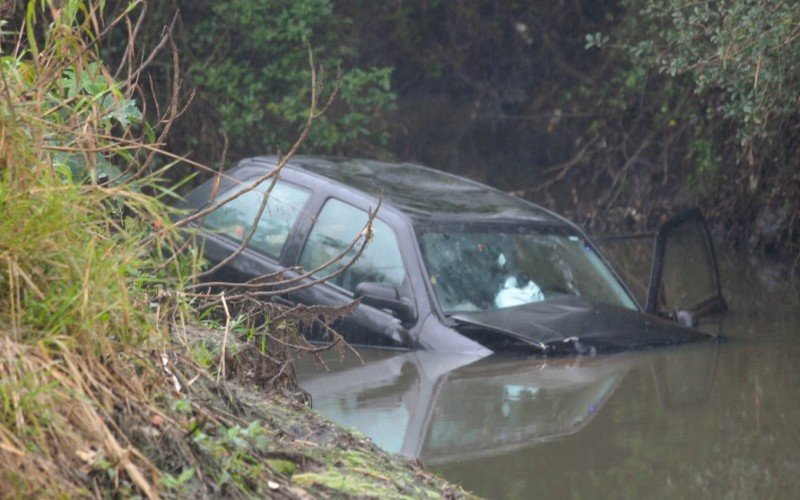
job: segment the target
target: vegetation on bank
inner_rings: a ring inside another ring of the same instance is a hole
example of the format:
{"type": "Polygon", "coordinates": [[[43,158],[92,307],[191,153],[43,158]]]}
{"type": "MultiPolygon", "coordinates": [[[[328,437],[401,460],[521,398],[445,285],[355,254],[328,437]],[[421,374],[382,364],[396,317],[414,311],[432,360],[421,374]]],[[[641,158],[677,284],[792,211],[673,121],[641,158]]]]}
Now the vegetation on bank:
{"type": "MultiPolygon", "coordinates": [[[[363,437],[336,428],[310,411],[292,386],[291,358],[298,350],[313,355],[316,350],[297,335],[298,321],[319,321],[314,313],[226,301],[224,294],[202,293],[190,286],[202,267],[197,252],[178,232],[170,206],[176,186],[163,181],[174,160],[162,147],[180,107],[173,101],[160,108],[152,123],[142,117],[141,62],[150,56],[136,52],[132,38],[116,67],[105,64],[98,55],[107,37],[121,29],[132,37],[143,4],[134,2],[115,12],[102,1],[67,0],[58,2],[31,0],[15,18],[20,24],[3,23],[0,60],[0,418],[0,497],[170,496],[175,497],[310,497],[360,494],[394,497],[464,495],[410,462],[381,452],[363,437]]],[[[168,36],[158,47],[169,47],[168,36]]]]}
{"type": "MultiPolygon", "coordinates": [[[[474,177],[563,211],[596,232],[635,230],[654,226],[671,211],[698,202],[728,242],[785,255],[800,254],[800,158],[797,138],[800,59],[800,13],[797,2],[729,0],[700,5],[678,1],[632,0],[584,0],[555,3],[543,0],[390,2],[355,0],[241,0],[222,2],[177,0],[149,4],[151,11],[140,32],[145,40],[154,40],[175,16],[175,41],[182,51],[179,76],[172,73],[168,54],[159,59],[151,74],[163,95],[176,77],[198,104],[178,120],[170,145],[177,154],[193,151],[197,160],[215,163],[226,149],[228,161],[287,148],[303,120],[307,75],[298,46],[311,43],[330,76],[342,67],[342,99],[305,144],[307,152],[413,160],[474,177]]],[[[104,54],[113,59],[123,45],[109,44],[104,54]]]]}
{"type": "MultiPolygon", "coordinates": [[[[180,56],[175,68],[169,54],[163,53],[147,71],[162,95],[150,95],[149,100],[165,96],[175,81],[179,81],[184,91],[181,98],[192,103],[175,125],[170,142],[171,151],[182,154],[191,151],[194,159],[204,162],[217,162],[227,151],[229,160],[235,161],[246,156],[287,151],[305,125],[311,76],[306,60],[306,48],[311,46],[321,69],[317,77],[331,82],[338,80],[337,99],[327,114],[319,119],[304,143],[305,148],[318,154],[359,153],[370,156],[379,155],[389,139],[384,116],[394,108],[394,94],[390,89],[391,68],[385,65],[358,65],[359,54],[352,47],[357,34],[349,32],[351,20],[338,14],[330,0],[230,0],[223,2],[208,0],[176,0],[168,2],[150,2],[137,35],[137,43],[142,47],[157,47],[166,26],[171,28],[171,40],[180,56]]],[[[124,39],[108,43],[103,54],[107,60],[117,60],[125,50],[124,39]]],[[[123,6],[128,0],[110,0],[110,4],[123,6]]]]}
{"type": "MultiPolygon", "coordinates": [[[[589,97],[600,97],[599,103],[609,108],[594,126],[613,128],[612,120],[617,120],[624,127],[634,120],[647,131],[628,148],[643,146],[634,166],[652,176],[674,169],[685,196],[701,201],[731,240],[776,253],[800,255],[800,158],[798,151],[800,69],[800,4],[791,0],[763,3],[735,0],[696,4],[675,1],[623,0],[618,20],[586,38],[589,49],[601,54],[610,66],[605,72],[607,85],[582,92],[589,97]]],[[[616,130],[623,141],[631,132],[616,130]]]]}
{"type": "Polygon", "coordinates": [[[679,206],[698,203],[728,242],[785,255],[800,255],[800,159],[798,141],[800,78],[800,6],[791,0],[766,3],[737,0],[698,4],[679,1],[627,0],[552,2],[463,0],[458,2],[423,2],[413,6],[368,2],[337,2],[338,9],[363,27],[360,48],[367,64],[395,66],[392,82],[398,93],[398,119],[409,137],[391,147],[396,155],[479,176],[499,186],[569,213],[574,219],[599,232],[635,230],[654,225],[679,206]]]}

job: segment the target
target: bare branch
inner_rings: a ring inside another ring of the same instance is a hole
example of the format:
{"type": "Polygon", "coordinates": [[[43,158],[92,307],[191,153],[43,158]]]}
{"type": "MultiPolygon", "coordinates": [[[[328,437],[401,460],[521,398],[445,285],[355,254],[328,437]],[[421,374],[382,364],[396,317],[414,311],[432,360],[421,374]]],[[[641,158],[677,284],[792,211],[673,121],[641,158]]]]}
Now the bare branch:
{"type": "Polygon", "coordinates": [[[128,77],[124,83],[124,85],[131,85],[136,81],[143,70],[151,64],[161,50],[166,46],[178,17],[178,12],[173,17],[168,27],[165,27],[160,41],[143,62],[139,64],[138,68],[130,75],[128,77]]]}
{"type": "Polygon", "coordinates": [[[220,296],[225,314],[225,324],[223,340],[220,356],[219,369],[217,375],[217,381],[219,383],[220,377],[224,377],[225,371],[225,357],[228,338],[230,332],[231,316],[225,296],[224,290],[220,295],[220,296]]]}
{"type": "Polygon", "coordinates": [[[143,2],[141,11],[134,28],[132,28],[130,24],[130,18],[126,16],[126,22],[128,29],[128,44],[118,67],[113,77],[116,81],[127,63],[129,69],[128,74],[132,74],[132,61],[134,53],[134,43],[143,24],[147,10],[147,4],[143,2]]]}
{"type": "Polygon", "coordinates": [[[321,109],[318,107],[319,91],[317,80],[317,73],[315,69],[312,50],[309,46],[309,64],[311,68],[312,86],[311,102],[307,119],[304,127],[297,139],[285,156],[281,156],[275,168],[251,182],[241,189],[201,210],[175,223],[174,227],[181,227],[201,218],[233,200],[256,188],[261,183],[278,175],[283,168],[294,155],[309,134],[315,120],[328,110],[339,90],[339,80],[337,76],[337,83],[327,101],[321,109]]]}

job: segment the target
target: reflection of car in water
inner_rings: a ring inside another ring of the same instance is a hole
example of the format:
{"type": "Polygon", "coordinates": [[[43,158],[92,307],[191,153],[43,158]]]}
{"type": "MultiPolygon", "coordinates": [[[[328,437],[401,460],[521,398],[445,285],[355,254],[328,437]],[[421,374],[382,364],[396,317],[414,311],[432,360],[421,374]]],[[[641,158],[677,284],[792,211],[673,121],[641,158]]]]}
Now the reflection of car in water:
{"type": "Polygon", "coordinates": [[[187,206],[195,210],[231,196],[245,183],[260,186],[237,198],[205,217],[201,227],[206,237],[205,256],[216,263],[228,256],[251,231],[256,215],[264,208],[247,249],[222,269],[220,279],[237,283],[286,269],[285,276],[296,277],[306,271],[327,283],[291,292],[283,298],[291,303],[341,306],[360,298],[360,306],[336,327],[350,343],[454,352],[488,353],[502,351],[548,354],[590,353],[676,344],[708,337],[700,331],[657,317],[679,312],[685,326],[693,324],[697,317],[723,307],[713,250],[701,216],[693,211],[669,222],[659,234],[647,305],[642,308],[586,235],[577,226],[540,207],[469,180],[416,165],[383,163],[374,161],[298,157],[285,165],[278,179],[268,177],[276,164],[276,158],[247,159],[224,177],[218,187],[212,180],[187,195],[187,206]],[[351,243],[358,238],[380,198],[382,202],[369,244],[352,266],[342,270],[346,259],[324,267],[339,255],[354,255],[351,243]]]}
{"type": "Polygon", "coordinates": [[[301,386],[312,395],[313,405],[319,412],[343,425],[357,428],[386,450],[421,459],[427,465],[501,454],[581,431],[601,409],[628,372],[636,368],[651,368],[661,406],[666,409],[702,403],[710,390],[716,364],[717,341],[667,351],[586,358],[578,357],[536,360],[493,356],[476,361],[474,356],[437,354],[424,351],[392,352],[361,351],[366,363],[353,359],[331,372],[312,366],[301,366],[301,386]]]}

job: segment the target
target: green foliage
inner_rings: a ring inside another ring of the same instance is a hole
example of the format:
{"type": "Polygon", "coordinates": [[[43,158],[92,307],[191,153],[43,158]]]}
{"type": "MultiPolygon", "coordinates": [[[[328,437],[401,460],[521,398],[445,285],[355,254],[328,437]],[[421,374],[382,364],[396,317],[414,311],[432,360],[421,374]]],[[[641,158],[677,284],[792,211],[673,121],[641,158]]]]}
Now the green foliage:
{"type": "Polygon", "coordinates": [[[586,49],[595,48],[600,48],[605,45],[609,42],[609,37],[599,32],[594,33],[586,34],[586,42],[585,47],[586,49]]]}
{"type": "Polygon", "coordinates": [[[335,461],[340,464],[341,468],[295,474],[292,478],[293,483],[300,485],[319,485],[339,491],[348,496],[360,496],[382,498],[436,498],[441,496],[438,492],[424,487],[413,487],[404,491],[397,488],[397,472],[392,470],[392,464],[382,460],[377,460],[369,454],[358,450],[336,450],[334,454],[335,461]],[[376,479],[385,481],[385,483],[378,482],[376,479]]]}
{"type": "Polygon", "coordinates": [[[195,473],[194,469],[186,469],[180,473],[177,477],[170,474],[164,474],[161,478],[161,483],[169,489],[179,489],[186,483],[194,477],[195,473]]]}
{"type": "Polygon", "coordinates": [[[287,460],[279,459],[267,459],[266,462],[272,470],[287,476],[292,476],[297,468],[295,463],[287,460]]]}
{"type": "Polygon", "coordinates": [[[578,200],[583,202],[573,215],[590,218],[589,227],[610,230],[598,217],[633,208],[644,215],[638,223],[653,223],[679,199],[702,204],[707,214],[727,228],[735,240],[775,246],[800,238],[800,222],[790,215],[800,210],[795,174],[800,168],[797,152],[797,97],[800,93],[800,4],[787,0],[766,3],[747,0],[708,2],[625,0],[563,2],[462,0],[455,2],[377,2],[335,1],[336,9],[354,21],[352,31],[360,33],[359,54],[372,65],[394,67],[392,79],[403,108],[395,117],[406,137],[393,137],[393,154],[479,176],[502,188],[531,194],[560,208],[574,209],[578,200]],[[763,211],[773,211],[779,230],[750,239],[763,211]],[[576,193],[572,199],[554,193],[576,193]]]}
{"type": "MultiPolygon", "coordinates": [[[[97,349],[111,338],[125,342],[146,338],[151,329],[147,315],[147,296],[142,289],[130,289],[131,282],[158,265],[158,257],[149,245],[150,221],[168,219],[167,209],[160,201],[140,195],[140,189],[155,180],[142,177],[137,186],[103,183],[119,179],[124,169],[139,168],[120,136],[131,133],[132,126],[141,124],[141,113],[132,99],[127,98],[71,27],[79,23],[86,6],[75,0],[65,3],[59,19],[52,24],[42,45],[30,45],[30,52],[1,56],[5,97],[0,113],[6,151],[0,169],[0,259],[13,267],[0,278],[1,319],[29,335],[43,336],[58,335],[74,336],[78,346],[97,349]],[[135,217],[119,217],[124,210],[135,217]],[[36,51],[39,59],[29,57],[36,51]],[[60,39],[51,35],[60,32],[60,39]]],[[[29,3],[29,24],[34,23],[35,3],[29,3]]]]}
{"type": "Polygon", "coordinates": [[[698,193],[712,192],[714,187],[714,181],[719,179],[722,160],[715,150],[715,146],[713,142],[700,136],[691,143],[691,148],[694,153],[695,164],[694,169],[687,178],[687,187],[698,193]]]}
{"type": "Polygon", "coordinates": [[[623,32],[622,42],[639,63],[673,77],[683,76],[694,92],[707,106],[707,118],[727,120],[735,127],[736,138],[741,146],[750,146],[754,141],[779,136],[788,123],[796,117],[800,59],[800,4],[791,0],[767,3],[733,0],[690,4],[676,0],[665,2],[624,2],[628,9],[638,8],[638,18],[630,30],[623,32]]]}
{"type": "Polygon", "coordinates": [[[235,425],[228,427],[219,427],[213,432],[196,431],[193,441],[203,452],[214,458],[217,463],[225,465],[217,473],[215,480],[218,486],[233,485],[244,490],[253,489],[257,492],[263,489],[264,485],[253,482],[263,473],[265,462],[258,458],[259,454],[267,451],[270,444],[269,434],[259,421],[254,420],[246,427],[235,425]]]}
{"type": "MultiPolygon", "coordinates": [[[[0,498],[109,496],[159,498],[161,493],[182,498],[210,496],[264,497],[279,489],[278,494],[315,496],[289,486],[289,475],[307,463],[296,444],[313,432],[293,436],[294,425],[275,430],[273,420],[249,390],[246,397],[233,395],[232,384],[218,384],[188,355],[189,300],[183,286],[188,277],[197,274],[198,252],[184,247],[171,218],[175,214],[165,203],[177,187],[165,187],[152,163],[160,149],[136,102],[144,91],[135,85],[140,68],[128,68],[128,77],[118,77],[99,58],[100,34],[114,28],[103,19],[105,4],[102,0],[31,0],[10,5],[17,32],[1,23],[0,46],[0,309],[0,498]]],[[[137,19],[124,17],[145,3],[124,1],[120,10],[106,11],[119,27],[134,26],[137,19]]],[[[238,315],[224,333],[256,340],[238,315]]],[[[233,343],[221,351],[235,360],[241,352],[233,343]]],[[[217,354],[209,348],[198,352],[210,365],[217,354]]],[[[362,95],[354,83],[347,102],[357,102],[362,95]]],[[[280,323],[294,333],[292,317],[286,315],[280,323]]],[[[354,73],[353,79],[370,80],[370,75],[354,73]]],[[[169,129],[169,115],[159,125],[169,129]]],[[[303,32],[302,22],[290,29],[303,32]]]]}
{"type": "Polygon", "coordinates": [[[683,2],[679,0],[623,0],[605,5],[605,19],[584,31],[584,51],[595,58],[584,81],[566,86],[558,105],[591,118],[566,122],[577,132],[574,143],[585,145],[568,164],[577,166],[555,172],[574,191],[588,190],[598,201],[589,211],[591,228],[597,214],[634,209],[651,225],[678,200],[701,205],[715,225],[726,230],[731,241],[788,254],[796,253],[800,239],[800,221],[790,214],[800,211],[800,193],[795,189],[800,162],[796,129],[800,120],[797,105],[800,81],[800,3],[788,1],[762,3],[745,0],[725,0],[718,2],[683,2]]]}
{"type": "Polygon", "coordinates": [[[166,339],[159,323],[156,287],[181,288],[181,270],[192,265],[164,248],[176,248],[174,230],[155,235],[154,227],[163,227],[172,212],[156,194],[163,193],[159,178],[149,173],[152,130],[144,124],[130,82],[117,82],[99,60],[93,16],[103,10],[103,1],[66,0],[55,2],[27,1],[24,33],[3,33],[15,39],[0,41],[0,47],[14,47],[0,54],[0,268],[0,401],[0,496],[84,496],[88,490],[70,470],[83,467],[98,487],[109,487],[122,497],[136,493],[152,497],[156,489],[140,471],[154,468],[140,452],[121,452],[117,439],[132,443],[121,420],[124,407],[144,416],[157,406],[155,394],[160,394],[161,363],[142,354],[144,349],[166,349],[166,339]]]}
{"type": "MultiPolygon", "coordinates": [[[[381,150],[388,140],[383,115],[394,107],[394,95],[390,88],[391,71],[388,67],[360,66],[347,34],[349,20],[338,15],[329,0],[298,0],[290,2],[275,0],[233,0],[225,2],[191,0],[159,5],[151,21],[159,23],[173,15],[174,5],[180,8],[181,29],[174,36],[178,44],[185,90],[196,92],[194,102],[180,121],[170,147],[180,153],[192,148],[202,161],[216,162],[221,154],[223,133],[229,140],[229,158],[288,150],[307,121],[311,90],[310,47],[328,93],[333,91],[337,73],[341,70],[340,91],[332,110],[316,123],[303,149],[315,153],[352,153],[381,150]]],[[[150,24],[149,31],[151,38],[160,35],[161,24],[150,24]]],[[[158,79],[167,87],[166,75],[158,79]]]]}

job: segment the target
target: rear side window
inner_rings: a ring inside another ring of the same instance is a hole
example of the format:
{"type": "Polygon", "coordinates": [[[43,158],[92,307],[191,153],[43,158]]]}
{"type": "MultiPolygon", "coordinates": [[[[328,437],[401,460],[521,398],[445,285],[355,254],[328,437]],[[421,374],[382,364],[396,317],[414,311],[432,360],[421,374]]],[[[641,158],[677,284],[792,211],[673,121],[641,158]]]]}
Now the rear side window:
{"type": "MultiPolygon", "coordinates": [[[[315,269],[343,252],[362,230],[368,219],[368,213],[335,199],[330,199],[325,204],[318,217],[300,257],[300,265],[307,270],[315,269]]],[[[396,236],[388,225],[375,218],[373,222],[373,237],[358,260],[342,274],[332,279],[331,282],[350,291],[355,291],[356,286],[363,282],[377,282],[400,287],[406,274],[396,236]]],[[[340,269],[356,254],[362,242],[360,241],[344,259],[321,271],[317,276],[325,277],[340,269]]]]}
{"type": "MultiPolygon", "coordinates": [[[[248,246],[270,257],[278,259],[292,227],[309,197],[310,191],[281,181],[277,182],[271,192],[267,194],[271,181],[268,180],[206,216],[204,224],[209,228],[235,241],[241,242],[244,236],[248,234],[257,215],[264,196],[268,196],[267,203],[248,246]]],[[[237,185],[218,195],[217,199],[223,199],[242,189],[242,185],[237,185]]]]}

